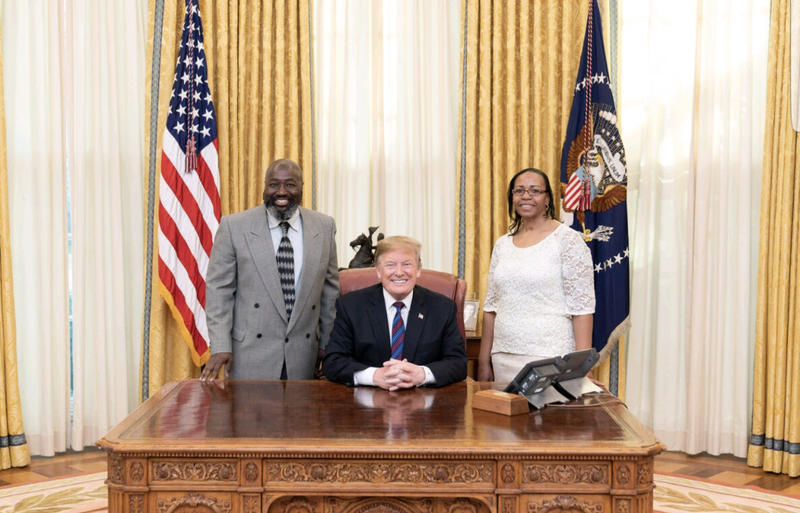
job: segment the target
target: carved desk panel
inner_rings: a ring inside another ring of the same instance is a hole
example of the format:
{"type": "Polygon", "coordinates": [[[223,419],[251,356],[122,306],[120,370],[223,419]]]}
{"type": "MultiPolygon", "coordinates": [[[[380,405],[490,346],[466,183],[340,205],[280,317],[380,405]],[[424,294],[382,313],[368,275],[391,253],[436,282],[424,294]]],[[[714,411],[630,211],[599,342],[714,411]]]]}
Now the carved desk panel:
{"type": "Polygon", "coordinates": [[[109,513],[652,513],[653,457],[664,448],[612,395],[595,395],[569,405],[553,406],[529,414],[509,417],[470,408],[473,393],[491,385],[466,381],[439,389],[418,389],[392,393],[372,388],[350,388],[324,381],[229,381],[221,388],[194,380],[167,384],[97,443],[108,453],[109,513]]]}

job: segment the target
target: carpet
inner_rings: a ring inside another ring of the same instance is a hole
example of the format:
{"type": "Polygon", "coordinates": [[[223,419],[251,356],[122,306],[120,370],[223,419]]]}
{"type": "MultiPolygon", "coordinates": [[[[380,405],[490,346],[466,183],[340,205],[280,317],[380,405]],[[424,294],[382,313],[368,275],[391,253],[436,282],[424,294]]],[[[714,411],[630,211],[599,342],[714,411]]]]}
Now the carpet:
{"type": "MultiPolygon", "coordinates": [[[[656,488],[654,494],[654,511],[664,513],[800,513],[800,498],[758,489],[727,486],[711,482],[664,474],[655,473],[656,488]]],[[[102,472],[24,485],[0,488],[0,513],[101,513],[107,510],[107,496],[105,484],[106,473],[102,472]]]]}
{"type": "Polygon", "coordinates": [[[107,511],[107,489],[105,484],[106,472],[101,472],[60,479],[56,479],[23,485],[0,488],[0,513],[79,513],[102,512],[107,511]]]}
{"type": "Polygon", "coordinates": [[[708,481],[665,474],[655,473],[654,478],[656,486],[654,493],[654,511],[662,513],[709,512],[742,513],[800,513],[800,498],[761,489],[729,486],[708,481]]]}

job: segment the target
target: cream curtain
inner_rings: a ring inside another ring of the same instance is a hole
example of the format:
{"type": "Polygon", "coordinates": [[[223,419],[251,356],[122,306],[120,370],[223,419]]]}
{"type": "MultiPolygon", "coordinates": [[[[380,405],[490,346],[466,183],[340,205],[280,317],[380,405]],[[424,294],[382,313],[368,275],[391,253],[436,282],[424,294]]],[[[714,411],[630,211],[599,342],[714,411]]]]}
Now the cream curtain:
{"type": "Polygon", "coordinates": [[[458,98],[461,59],[460,40],[463,30],[459,22],[460,3],[450,0],[419,0],[403,2],[360,0],[342,0],[335,2],[318,2],[315,7],[313,40],[314,56],[315,123],[318,135],[317,141],[319,209],[337,219],[337,242],[340,265],[345,267],[354,254],[348,243],[371,225],[378,225],[386,235],[409,235],[421,241],[424,267],[451,272],[455,233],[455,216],[458,98]]]}
{"type": "Polygon", "coordinates": [[[137,327],[142,311],[137,289],[141,274],[141,202],[142,117],[136,107],[143,97],[143,2],[129,2],[116,7],[99,0],[64,2],[36,0],[28,2],[6,2],[3,6],[4,75],[7,122],[13,129],[7,133],[12,254],[19,347],[20,388],[31,453],[49,455],[67,448],[80,449],[94,441],[127,414],[134,403],[136,378],[129,370],[138,339],[137,327]],[[70,308],[68,297],[70,269],[72,273],[72,354],[70,350],[70,308]],[[70,399],[70,364],[72,360],[74,395],[70,399]],[[68,219],[68,192],[71,197],[72,218],[68,219]],[[68,256],[68,244],[74,249],[71,262],[68,256]],[[72,222],[72,240],[68,235],[68,221],[72,222]]]}
{"type": "MultiPolygon", "coordinates": [[[[310,74],[309,0],[245,0],[234,2],[200,1],[210,86],[218,124],[220,193],[223,215],[261,204],[265,168],[275,159],[285,157],[295,159],[304,170],[304,205],[311,206],[315,180],[312,153],[311,80],[310,74]]],[[[145,307],[140,396],[145,399],[166,382],[199,375],[167,304],[159,295],[157,264],[157,189],[163,135],[185,10],[185,0],[149,0],[146,56],[145,143],[150,159],[144,163],[146,212],[150,221],[146,228],[145,240],[152,240],[152,250],[146,254],[145,307]]]]}
{"type": "Polygon", "coordinates": [[[6,1],[3,6],[3,65],[7,134],[7,145],[10,229],[19,362],[20,391],[29,445],[33,454],[51,454],[68,448],[69,414],[69,353],[66,190],[66,141],[64,137],[64,99],[61,92],[62,68],[59,41],[64,28],[60,25],[59,4],[47,0],[26,2],[6,1]]]}
{"type": "Polygon", "coordinates": [[[136,368],[141,340],[143,253],[142,167],[144,160],[144,82],[145,0],[112,3],[101,0],[72,0],[67,3],[67,40],[65,47],[71,54],[70,65],[62,76],[62,88],[69,95],[66,102],[71,194],[73,301],[72,305],[73,417],[70,446],[75,450],[92,444],[129,413],[137,403],[138,372],[136,368]]]}
{"type": "MultiPolygon", "coordinates": [[[[3,442],[0,446],[0,470],[8,468],[28,465],[30,461],[30,453],[24,431],[19,389],[16,327],[9,227],[9,219],[8,174],[6,154],[6,135],[4,105],[0,102],[0,284],[0,348],[2,355],[0,359],[0,438],[3,442]]],[[[2,36],[0,36],[0,69],[2,69],[2,36]]],[[[2,98],[3,82],[0,74],[0,98],[2,98]]]]}
{"type": "Polygon", "coordinates": [[[672,451],[729,453],[745,455],[749,416],[746,398],[750,396],[751,342],[753,336],[755,297],[754,281],[758,230],[757,220],[765,97],[768,14],[766,4],[723,0],[683,0],[672,2],[624,2],[622,9],[621,99],[622,136],[627,148],[629,172],[629,217],[631,221],[632,302],[627,395],[628,406],[672,451]]]}
{"type": "Polygon", "coordinates": [[[800,331],[798,321],[800,250],[797,245],[800,226],[800,136],[792,130],[790,105],[790,11],[790,0],[774,0],[772,4],[769,55],[769,72],[763,179],[757,308],[752,429],[749,443],[747,463],[771,472],[784,473],[794,477],[800,476],[800,331]]]}

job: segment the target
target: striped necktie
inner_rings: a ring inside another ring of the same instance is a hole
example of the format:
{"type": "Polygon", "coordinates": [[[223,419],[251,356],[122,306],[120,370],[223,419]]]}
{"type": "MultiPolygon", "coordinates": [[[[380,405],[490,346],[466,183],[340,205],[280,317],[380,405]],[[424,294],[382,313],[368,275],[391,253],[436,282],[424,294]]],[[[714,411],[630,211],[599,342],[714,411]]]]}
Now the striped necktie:
{"type": "Polygon", "coordinates": [[[276,254],[277,268],[279,273],[280,281],[285,303],[287,318],[291,317],[295,299],[294,259],[293,248],[288,237],[289,222],[283,221],[279,224],[282,230],[282,236],[276,254]]]}
{"type": "Polygon", "coordinates": [[[391,344],[391,358],[399,360],[402,359],[404,337],[405,333],[405,328],[401,313],[402,308],[405,306],[403,302],[397,301],[393,305],[396,309],[396,313],[394,317],[392,325],[391,344]]]}

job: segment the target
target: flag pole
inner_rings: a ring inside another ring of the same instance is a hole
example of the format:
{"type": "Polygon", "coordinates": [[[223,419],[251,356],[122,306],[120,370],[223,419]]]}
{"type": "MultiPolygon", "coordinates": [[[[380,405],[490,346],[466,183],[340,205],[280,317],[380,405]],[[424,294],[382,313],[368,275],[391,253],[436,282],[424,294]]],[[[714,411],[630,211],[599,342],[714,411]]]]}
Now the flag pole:
{"type": "Polygon", "coordinates": [[[585,99],[584,112],[585,125],[582,161],[583,172],[581,192],[582,197],[579,206],[580,211],[578,216],[581,222],[584,240],[588,242],[591,240],[590,230],[585,227],[585,216],[583,212],[591,207],[591,190],[589,170],[590,160],[590,153],[593,143],[592,91],[593,16],[593,10],[594,0],[588,0],[589,8],[588,14],[586,43],[587,47],[586,56],[586,70],[584,78],[585,99]]]}

